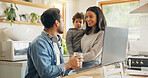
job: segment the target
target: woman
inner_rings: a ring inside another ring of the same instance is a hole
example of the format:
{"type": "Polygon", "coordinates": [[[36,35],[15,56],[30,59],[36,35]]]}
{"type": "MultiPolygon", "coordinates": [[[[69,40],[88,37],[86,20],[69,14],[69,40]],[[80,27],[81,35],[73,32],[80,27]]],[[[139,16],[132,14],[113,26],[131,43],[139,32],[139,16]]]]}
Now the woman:
{"type": "Polygon", "coordinates": [[[104,31],[106,25],[106,21],[104,16],[100,8],[96,6],[92,7],[89,7],[86,11],[86,31],[84,36],[82,37],[81,42],[81,47],[83,54],[84,59],[83,62],[83,67],[87,67],[87,66],[95,64],[99,64],[101,62],[100,59],[101,59],[102,47],[103,43],[104,31]]]}

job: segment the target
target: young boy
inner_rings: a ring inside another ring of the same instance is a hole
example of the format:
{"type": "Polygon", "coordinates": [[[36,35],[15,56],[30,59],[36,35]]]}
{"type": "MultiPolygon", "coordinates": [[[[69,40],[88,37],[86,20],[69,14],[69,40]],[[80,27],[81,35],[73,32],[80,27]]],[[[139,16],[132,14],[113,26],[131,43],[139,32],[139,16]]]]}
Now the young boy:
{"type": "Polygon", "coordinates": [[[76,28],[70,28],[67,33],[66,37],[66,41],[67,49],[70,55],[70,58],[74,53],[75,52],[81,52],[81,38],[83,37],[84,33],[84,29],[83,29],[80,27],[84,25],[84,17],[83,13],[78,13],[78,12],[73,16],[72,21],[73,19],[73,23],[75,27],[76,28]]]}

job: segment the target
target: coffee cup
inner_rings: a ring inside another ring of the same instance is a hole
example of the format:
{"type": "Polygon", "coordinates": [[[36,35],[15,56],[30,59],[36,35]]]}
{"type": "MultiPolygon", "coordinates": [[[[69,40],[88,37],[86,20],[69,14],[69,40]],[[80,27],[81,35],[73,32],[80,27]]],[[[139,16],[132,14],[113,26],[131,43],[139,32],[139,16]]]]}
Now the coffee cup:
{"type": "Polygon", "coordinates": [[[83,53],[75,52],[74,53],[74,57],[80,56],[81,58],[77,60],[82,60],[81,62],[78,62],[78,66],[82,65],[81,66],[81,68],[82,68],[83,55],[83,53]]]}

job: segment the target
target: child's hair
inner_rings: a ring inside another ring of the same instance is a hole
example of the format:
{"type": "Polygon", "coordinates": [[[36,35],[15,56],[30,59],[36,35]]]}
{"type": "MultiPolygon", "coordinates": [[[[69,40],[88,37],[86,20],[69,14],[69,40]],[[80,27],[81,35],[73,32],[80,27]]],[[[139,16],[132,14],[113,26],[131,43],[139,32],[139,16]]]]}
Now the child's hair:
{"type": "Polygon", "coordinates": [[[72,19],[74,24],[75,19],[79,18],[82,19],[83,19],[83,24],[84,22],[84,14],[82,13],[77,12],[73,17],[72,19]]]}

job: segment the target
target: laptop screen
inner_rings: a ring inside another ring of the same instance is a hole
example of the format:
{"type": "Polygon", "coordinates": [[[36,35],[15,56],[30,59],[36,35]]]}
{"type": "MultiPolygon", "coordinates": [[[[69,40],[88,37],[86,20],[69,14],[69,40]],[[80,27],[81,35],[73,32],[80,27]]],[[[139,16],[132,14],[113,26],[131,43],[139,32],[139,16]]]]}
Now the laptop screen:
{"type": "Polygon", "coordinates": [[[107,27],[105,28],[104,39],[103,47],[102,60],[102,64],[103,66],[106,65],[112,64],[117,62],[124,61],[125,59],[126,53],[126,49],[128,37],[128,29],[123,28],[111,27],[107,27]]]}
{"type": "Polygon", "coordinates": [[[81,68],[73,71],[73,72],[77,72],[77,73],[89,70],[94,69],[98,67],[105,66],[103,65],[108,65],[123,61],[125,60],[126,52],[126,48],[128,37],[128,29],[121,28],[111,27],[107,27],[105,28],[104,37],[103,48],[101,64],[96,64],[86,67],[81,68]]]}

